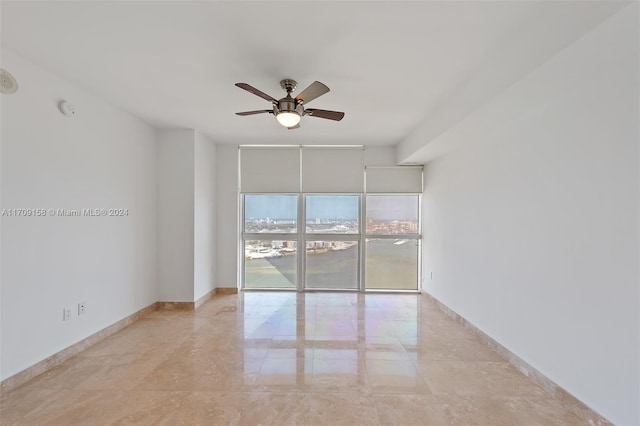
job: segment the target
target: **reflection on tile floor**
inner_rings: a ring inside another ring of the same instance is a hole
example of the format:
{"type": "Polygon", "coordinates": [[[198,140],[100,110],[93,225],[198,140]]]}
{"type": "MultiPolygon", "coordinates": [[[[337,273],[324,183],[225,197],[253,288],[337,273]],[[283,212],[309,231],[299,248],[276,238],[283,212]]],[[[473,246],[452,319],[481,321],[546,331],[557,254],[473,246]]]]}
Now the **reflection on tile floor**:
{"type": "Polygon", "coordinates": [[[584,424],[571,411],[530,381],[422,297],[414,294],[296,293],[254,292],[213,298],[196,312],[155,312],[5,396],[0,404],[1,425],[68,424],[96,425],[109,424],[247,424],[374,425],[379,424],[420,425],[563,425],[584,424]]]}

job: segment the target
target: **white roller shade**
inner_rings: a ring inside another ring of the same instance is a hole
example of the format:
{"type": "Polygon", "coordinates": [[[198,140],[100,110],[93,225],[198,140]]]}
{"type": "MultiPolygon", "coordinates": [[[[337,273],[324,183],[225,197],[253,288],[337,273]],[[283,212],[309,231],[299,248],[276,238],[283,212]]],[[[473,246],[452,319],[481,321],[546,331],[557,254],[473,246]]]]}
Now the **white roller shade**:
{"type": "Polygon", "coordinates": [[[366,193],[423,193],[422,185],[423,179],[422,174],[423,170],[423,166],[399,166],[395,167],[366,167],[366,193]]]}
{"type": "Polygon", "coordinates": [[[364,189],[364,148],[315,148],[303,147],[302,152],[302,191],[309,193],[361,193],[364,189]]]}
{"type": "Polygon", "coordinates": [[[284,148],[243,148],[240,151],[241,170],[240,183],[241,193],[256,193],[260,192],[273,193],[300,192],[300,147],[284,148]]]}

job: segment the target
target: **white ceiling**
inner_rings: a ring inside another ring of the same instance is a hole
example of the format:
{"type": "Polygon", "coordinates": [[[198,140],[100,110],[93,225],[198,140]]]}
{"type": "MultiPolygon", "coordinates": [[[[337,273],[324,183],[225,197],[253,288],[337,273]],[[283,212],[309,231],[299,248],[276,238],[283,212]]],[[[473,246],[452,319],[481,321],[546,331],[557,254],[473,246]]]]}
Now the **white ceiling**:
{"type": "MultiPolygon", "coordinates": [[[[591,2],[457,1],[425,2],[193,2],[189,1],[35,2],[1,1],[2,43],[29,59],[160,128],[194,128],[210,136],[217,143],[261,144],[266,143],[395,145],[404,140],[457,96],[479,67],[487,70],[486,58],[496,58],[506,40],[517,40],[524,29],[553,45],[551,25],[564,26],[575,24],[588,11],[602,21],[617,8],[591,2]],[[328,85],[332,91],[308,105],[313,108],[343,111],[347,114],[341,123],[305,116],[300,129],[289,131],[279,126],[272,115],[238,117],[234,112],[270,108],[269,102],[233,86],[237,82],[246,82],[279,99],[284,94],[278,81],[291,77],[299,82],[298,92],[316,79],[328,85]]],[[[558,40],[559,49],[566,40],[558,40]]]]}

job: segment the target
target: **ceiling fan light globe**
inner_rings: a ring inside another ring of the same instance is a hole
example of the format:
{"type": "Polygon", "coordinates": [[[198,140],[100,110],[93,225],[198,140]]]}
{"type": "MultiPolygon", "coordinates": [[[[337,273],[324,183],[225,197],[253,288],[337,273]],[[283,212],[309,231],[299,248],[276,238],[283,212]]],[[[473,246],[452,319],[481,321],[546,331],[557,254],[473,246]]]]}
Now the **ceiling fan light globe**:
{"type": "Polygon", "coordinates": [[[298,125],[302,117],[298,113],[294,112],[281,112],[276,115],[277,120],[283,127],[292,127],[298,125]]]}

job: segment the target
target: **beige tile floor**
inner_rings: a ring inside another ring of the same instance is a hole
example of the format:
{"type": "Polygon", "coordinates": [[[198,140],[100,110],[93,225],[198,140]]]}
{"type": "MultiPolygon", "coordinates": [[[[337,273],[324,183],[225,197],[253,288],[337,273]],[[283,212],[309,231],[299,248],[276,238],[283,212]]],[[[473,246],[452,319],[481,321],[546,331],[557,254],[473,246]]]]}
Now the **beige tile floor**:
{"type": "Polygon", "coordinates": [[[530,381],[420,295],[409,294],[391,295],[384,294],[259,292],[216,297],[194,312],[155,312],[6,395],[1,401],[0,424],[7,425],[200,424],[286,425],[291,424],[328,425],[572,425],[585,423],[530,381]]]}

